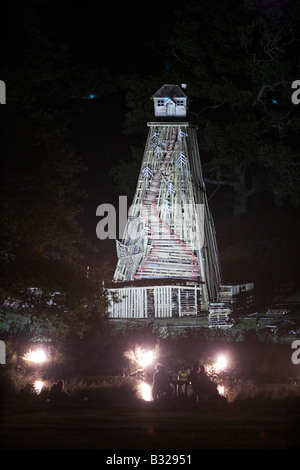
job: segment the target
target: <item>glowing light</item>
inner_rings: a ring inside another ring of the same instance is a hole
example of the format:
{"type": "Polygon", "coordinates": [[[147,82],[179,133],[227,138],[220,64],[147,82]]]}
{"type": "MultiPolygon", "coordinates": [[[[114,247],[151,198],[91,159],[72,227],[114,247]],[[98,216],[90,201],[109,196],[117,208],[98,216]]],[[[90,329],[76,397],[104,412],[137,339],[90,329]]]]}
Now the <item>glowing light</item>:
{"type": "Polygon", "coordinates": [[[44,349],[40,348],[39,349],[33,350],[30,349],[23,357],[23,359],[29,363],[40,364],[44,363],[48,361],[48,358],[46,353],[44,349]]]}
{"type": "Polygon", "coordinates": [[[276,99],[272,99],[272,103],[274,104],[278,104],[278,101],[276,99]]]}
{"type": "Polygon", "coordinates": [[[225,394],[225,387],[222,385],[218,385],[217,388],[220,395],[224,396],[225,394]]]}
{"type": "Polygon", "coordinates": [[[152,393],[152,389],[151,385],[145,382],[139,382],[136,387],[138,397],[145,401],[151,401],[153,400],[152,393]]]}
{"type": "Polygon", "coordinates": [[[36,393],[39,394],[40,394],[42,390],[45,385],[45,382],[41,380],[36,380],[34,383],[34,388],[36,393]]]}
{"type": "Polygon", "coordinates": [[[154,358],[154,352],[152,351],[146,351],[148,352],[143,352],[141,357],[140,360],[140,365],[144,368],[151,364],[153,362],[154,358]]]}
{"type": "Polygon", "coordinates": [[[147,367],[153,362],[156,357],[155,351],[153,350],[145,350],[140,346],[137,345],[134,350],[130,349],[124,353],[124,356],[127,357],[130,361],[135,363],[139,366],[143,368],[143,369],[147,367]]]}
{"type": "Polygon", "coordinates": [[[218,372],[219,372],[226,369],[228,365],[228,360],[226,356],[224,355],[219,355],[217,359],[215,364],[214,365],[215,371],[218,372]]]}
{"type": "Polygon", "coordinates": [[[89,99],[94,99],[95,98],[95,94],[90,94],[89,97],[89,99]]]}

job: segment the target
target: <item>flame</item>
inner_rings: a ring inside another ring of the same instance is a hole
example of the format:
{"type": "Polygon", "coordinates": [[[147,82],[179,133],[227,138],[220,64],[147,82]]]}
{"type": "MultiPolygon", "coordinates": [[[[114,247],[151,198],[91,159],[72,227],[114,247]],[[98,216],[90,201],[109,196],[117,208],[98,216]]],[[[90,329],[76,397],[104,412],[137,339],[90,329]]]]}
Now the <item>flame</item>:
{"type": "Polygon", "coordinates": [[[36,380],[34,383],[34,387],[36,394],[40,394],[42,390],[45,385],[45,382],[41,380],[36,380]]]}
{"type": "Polygon", "coordinates": [[[146,382],[142,381],[143,382],[139,382],[136,387],[138,397],[139,397],[143,400],[148,402],[153,400],[152,393],[152,389],[151,385],[146,382]]]}
{"type": "Polygon", "coordinates": [[[130,349],[124,353],[124,356],[130,360],[130,361],[135,363],[139,366],[143,368],[143,369],[150,365],[154,360],[156,356],[155,351],[153,350],[144,350],[142,346],[137,345],[134,349],[130,349]]]}
{"type": "Polygon", "coordinates": [[[30,348],[28,352],[24,354],[23,359],[29,363],[40,364],[44,363],[48,361],[48,357],[44,349],[40,348],[32,351],[30,348]]]}
{"type": "Polygon", "coordinates": [[[219,355],[214,365],[214,368],[216,372],[219,372],[226,369],[228,365],[228,360],[226,356],[224,355],[219,355]]]}

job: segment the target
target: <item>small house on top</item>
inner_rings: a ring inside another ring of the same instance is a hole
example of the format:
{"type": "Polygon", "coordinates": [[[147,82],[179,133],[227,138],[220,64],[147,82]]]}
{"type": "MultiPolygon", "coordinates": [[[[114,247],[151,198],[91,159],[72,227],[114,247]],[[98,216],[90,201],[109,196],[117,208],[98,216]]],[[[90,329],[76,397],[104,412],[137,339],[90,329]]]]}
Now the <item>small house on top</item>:
{"type": "Polygon", "coordinates": [[[182,88],[177,85],[164,84],[153,96],[155,116],[158,117],[185,117],[187,113],[188,101],[188,97],[184,92],[182,88]]]}

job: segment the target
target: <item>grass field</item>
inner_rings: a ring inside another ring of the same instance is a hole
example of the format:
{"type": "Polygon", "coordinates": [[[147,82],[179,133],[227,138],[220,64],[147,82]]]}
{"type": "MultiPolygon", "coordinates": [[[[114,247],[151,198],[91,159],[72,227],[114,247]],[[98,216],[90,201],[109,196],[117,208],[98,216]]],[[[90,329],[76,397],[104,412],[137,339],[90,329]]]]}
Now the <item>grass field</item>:
{"type": "Polygon", "coordinates": [[[254,450],[258,449],[267,450],[300,449],[300,400],[299,385],[273,384],[258,387],[249,383],[241,384],[231,396],[230,401],[222,401],[218,405],[204,404],[196,404],[193,400],[179,399],[168,402],[146,402],[136,397],[132,384],[125,380],[118,383],[106,381],[102,385],[95,383],[87,384],[83,381],[69,382],[72,394],[67,402],[55,405],[48,401],[46,393],[38,395],[17,393],[7,397],[1,404],[0,450],[161,450],[254,450]]]}

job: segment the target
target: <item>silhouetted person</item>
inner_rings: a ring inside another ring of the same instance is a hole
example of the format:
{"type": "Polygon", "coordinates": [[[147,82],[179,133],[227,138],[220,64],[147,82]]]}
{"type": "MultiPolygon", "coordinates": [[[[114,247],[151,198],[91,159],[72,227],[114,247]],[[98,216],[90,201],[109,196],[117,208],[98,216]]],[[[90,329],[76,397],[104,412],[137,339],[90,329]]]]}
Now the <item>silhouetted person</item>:
{"type": "Polygon", "coordinates": [[[65,400],[68,398],[68,394],[66,392],[64,388],[64,382],[61,380],[57,381],[59,382],[53,384],[51,388],[50,395],[50,400],[54,402],[60,402],[65,400]]]}
{"type": "Polygon", "coordinates": [[[154,399],[157,399],[157,395],[160,393],[166,393],[167,396],[171,396],[173,393],[173,389],[170,383],[172,379],[171,375],[162,364],[157,364],[155,368],[156,368],[156,371],[153,376],[152,395],[154,399]]]}
{"type": "Polygon", "coordinates": [[[210,380],[210,379],[206,373],[204,365],[200,365],[200,371],[199,375],[201,383],[203,390],[203,394],[214,398],[219,397],[219,393],[217,388],[217,384],[210,380]]]}
{"type": "Polygon", "coordinates": [[[203,381],[210,380],[205,370],[205,367],[202,363],[199,368],[199,376],[203,381]]]}
{"type": "Polygon", "coordinates": [[[191,382],[193,390],[198,399],[200,397],[213,397],[215,398],[219,396],[216,384],[210,380],[205,370],[204,365],[200,365],[194,362],[193,368],[188,378],[189,382],[191,382]]]}
{"type": "Polygon", "coordinates": [[[194,392],[196,395],[200,394],[201,390],[200,368],[200,367],[198,363],[194,363],[193,366],[192,370],[188,378],[188,380],[191,384],[194,392]]]}

